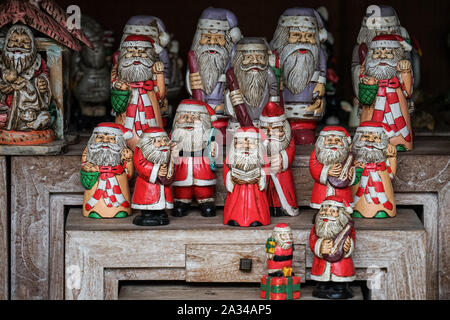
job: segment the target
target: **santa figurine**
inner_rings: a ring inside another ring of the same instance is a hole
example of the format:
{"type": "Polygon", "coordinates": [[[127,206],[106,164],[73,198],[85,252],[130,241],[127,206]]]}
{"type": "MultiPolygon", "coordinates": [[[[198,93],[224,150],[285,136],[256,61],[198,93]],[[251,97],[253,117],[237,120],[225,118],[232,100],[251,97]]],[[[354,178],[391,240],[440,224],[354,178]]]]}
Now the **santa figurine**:
{"type": "Polygon", "coordinates": [[[355,247],[355,236],[354,223],[351,217],[352,209],[349,203],[337,196],[328,196],[322,204],[319,211],[316,215],[314,225],[311,231],[309,239],[310,248],[314,254],[314,258],[311,271],[311,279],[319,282],[313,290],[313,297],[329,299],[345,299],[352,298],[353,294],[349,285],[355,278],[355,271],[353,261],[351,257],[355,247]]]}
{"type": "Polygon", "coordinates": [[[292,276],[293,274],[292,269],[293,251],[294,251],[292,230],[288,224],[280,223],[274,227],[271,237],[267,239],[265,248],[267,260],[268,275],[273,277],[292,276]]]}
{"type": "Polygon", "coordinates": [[[282,102],[284,106],[286,115],[290,121],[293,135],[296,144],[313,144],[315,140],[315,130],[317,121],[321,119],[325,110],[324,100],[326,79],[327,61],[326,52],[322,45],[327,40],[327,31],[319,14],[316,10],[309,8],[302,8],[294,7],[286,10],[279,18],[277,28],[271,42],[271,47],[276,57],[275,65],[278,73],[281,77],[280,89],[282,102]]]}
{"type": "Polygon", "coordinates": [[[294,140],[291,136],[291,128],[282,108],[274,102],[268,102],[262,111],[259,121],[259,127],[266,136],[268,142],[267,149],[267,153],[270,165],[268,181],[267,194],[271,216],[283,216],[281,215],[295,216],[299,214],[296,195],[296,191],[291,167],[295,156],[295,145],[294,140]]]}
{"type": "Polygon", "coordinates": [[[81,183],[86,190],[84,194],[83,215],[90,218],[122,218],[131,214],[130,195],[128,180],[133,176],[133,152],[125,146],[125,139],[130,138],[130,133],[121,125],[114,123],[100,123],[93,131],[87,146],[82,154],[81,183]]]}
{"type": "Polygon", "coordinates": [[[400,151],[411,150],[413,147],[413,139],[407,99],[411,97],[413,86],[412,66],[410,61],[406,59],[405,52],[410,51],[412,47],[401,37],[397,35],[381,35],[375,37],[370,44],[368,53],[363,66],[360,71],[359,100],[363,107],[361,117],[362,122],[371,120],[387,124],[396,136],[390,142],[400,151]]]}
{"type": "Polygon", "coordinates": [[[169,224],[168,216],[164,209],[173,209],[173,200],[170,186],[174,177],[174,166],[171,160],[170,149],[170,143],[168,135],[162,128],[156,127],[151,127],[146,129],[137,144],[134,154],[133,160],[135,169],[137,173],[136,182],[132,199],[132,208],[141,210],[141,215],[134,218],[133,223],[137,225],[146,226],[152,226],[165,225],[169,224]]]}
{"type": "Polygon", "coordinates": [[[234,46],[242,37],[236,16],[230,11],[226,9],[209,7],[203,11],[198,21],[197,27],[188,56],[188,66],[186,82],[187,90],[193,99],[204,101],[212,107],[218,116],[217,120],[212,125],[219,130],[225,136],[228,120],[228,116],[224,116],[224,93],[227,86],[225,73],[230,66],[232,51],[234,46]]]}
{"type": "Polygon", "coordinates": [[[228,130],[232,137],[237,128],[241,126],[257,126],[259,118],[264,107],[270,101],[279,102],[279,92],[277,79],[269,63],[272,57],[270,49],[265,38],[244,37],[236,45],[232,60],[231,67],[226,74],[229,89],[226,90],[225,103],[225,113],[232,117],[228,124],[228,130]]]}
{"type": "Polygon", "coordinates": [[[146,35],[130,35],[125,38],[120,47],[120,53],[117,65],[117,69],[113,69],[111,76],[112,85],[111,96],[112,107],[116,113],[116,122],[122,124],[129,131],[133,133],[133,137],[127,143],[133,151],[138,139],[142,134],[144,130],[150,127],[163,127],[159,103],[165,96],[164,64],[158,60],[157,51],[154,39],[146,35]]]}
{"type": "Polygon", "coordinates": [[[186,99],[181,101],[176,111],[173,124],[173,130],[171,136],[171,145],[175,166],[175,175],[173,184],[174,204],[174,209],[171,213],[177,217],[185,216],[194,198],[198,202],[200,207],[202,216],[208,217],[215,216],[215,197],[214,193],[216,182],[216,175],[215,173],[216,165],[215,161],[218,154],[218,148],[212,128],[212,123],[216,118],[214,111],[207,103],[195,100],[186,99]]]}
{"type": "Polygon", "coordinates": [[[314,180],[313,190],[311,194],[310,207],[318,210],[327,196],[339,196],[349,203],[353,202],[353,197],[350,187],[354,181],[355,177],[355,172],[354,159],[351,153],[351,139],[345,128],[338,126],[326,126],[320,133],[310,157],[309,166],[311,175],[314,180]]]}
{"type": "Polygon", "coordinates": [[[352,192],[354,196],[352,205],[354,210],[353,217],[376,218],[381,218],[394,217],[396,214],[396,207],[392,180],[396,172],[396,157],[397,149],[388,141],[394,134],[390,128],[384,123],[368,121],[360,124],[356,131],[353,141],[353,152],[355,156],[355,181],[352,187],[352,192]]]}
{"type": "Polygon", "coordinates": [[[269,206],[266,193],[268,161],[265,150],[266,145],[264,134],[254,127],[241,127],[236,132],[230,145],[230,149],[223,168],[223,177],[227,192],[224,209],[223,223],[231,226],[250,227],[256,227],[270,224],[270,217],[269,206]]]}

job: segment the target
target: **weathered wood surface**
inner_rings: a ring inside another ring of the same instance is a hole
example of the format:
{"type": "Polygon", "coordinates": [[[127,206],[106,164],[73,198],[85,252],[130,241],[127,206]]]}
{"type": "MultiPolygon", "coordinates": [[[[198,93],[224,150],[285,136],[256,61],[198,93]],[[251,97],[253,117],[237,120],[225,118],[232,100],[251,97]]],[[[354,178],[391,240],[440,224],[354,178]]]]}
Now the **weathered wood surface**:
{"type": "MultiPolygon", "coordinates": [[[[187,228],[181,229],[151,227],[143,228],[131,224],[131,217],[118,220],[113,225],[107,221],[98,221],[82,217],[80,209],[72,209],[69,214],[66,227],[66,287],[65,291],[67,299],[102,299],[106,296],[111,297],[111,293],[105,292],[105,269],[149,268],[172,269],[186,268],[190,246],[198,251],[203,244],[225,246],[245,244],[262,245],[270,233],[270,227],[248,228],[235,228],[223,225],[219,217],[197,219],[195,215],[182,218],[187,228]]],[[[382,285],[386,290],[386,299],[426,299],[426,278],[425,271],[426,265],[425,230],[415,213],[411,210],[400,209],[396,218],[389,219],[389,225],[378,220],[357,219],[355,225],[357,234],[354,260],[356,268],[373,269],[387,269],[387,274],[382,285]]],[[[312,223],[313,210],[308,210],[301,213],[295,220],[285,217],[272,219],[274,224],[290,220],[296,247],[301,245],[308,249],[308,239],[312,223]]],[[[311,250],[306,250],[306,267],[311,268],[313,256],[311,250]]],[[[368,280],[370,275],[366,272],[358,272],[358,280],[368,280]]],[[[221,277],[206,276],[206,281],[222,281],[221,277]]],[[[202,279],[197,276],[191,279],[197,282],[202,279]]],[[[217,256],[223,254],[226,262],[225,252],[218,252],[217,256]]],[[[210,268],[205,264],[206,274],[210,268]]],[[[189,275],[184,278],[189,282],[189,275]]],[[[256,277],[254,282],[260,282],[256,277]]]]}
{"type": "MultiPolygon", "coordinates": [[[[62,239],[59,244],[48,242],[50,211],[54,216],[62,213],[49,210],[49,199],[55,194],[71,196],[78,196],[84,192],[79,182],[79,173],[80,157],[89,137],[82,137],[79,144],[70,146],[68,153],[62,156],[42,157],[12,157],[12,190],[11,194],[12,204],[12,249],[12,299],[49,299],[51,290],[49,268],[56,254],[49,248],[53,246],[63,248],[62,239]]],[[[424,205],[424,223],[427,234],[427,247],[429,252],[427,266],[427,279],[431,279],[427,298],[433,299],[438,297],[442,299],[450,298],[450,246],[448,234],[450,230],[450,217],[447,213],[450,209],[449,179],[450,147],[449,139],[433,137],[417,137],[414,151],[398,154],[399,170],[394,180],[397,202],[404,205],[424,205]],[[431,196],[424,201],[423,194],[431,196]]],[[[308,167],[309,154],[313,146],[298,147],[294,167],[294,177],[299,205],[308,206],[312,183],[308,167]]],[[[217,201],[218,206],[224,205],[225,193],[220,168],[218,172],[217,201]]],[[[178,227],[183,228],[183,218],[173,218],[168,228],[178,227]],[[177,219],[181,222],[176,224],[177,219]]],[[[62,299],[63,295],[53,296],[53,298],[62,299]]],[[[63,256],[63,251],[59,251],[59,257],[63,256]]],[[[63,265],[59,264],[62,271],[63,265]]]]}
{"type": "Polygon", "coordinates": [[[47,144],[27,146],[11,145],[0,145],[0,155],[24,156],[54,155],[58,155],[67,152],[68,148],[68,143],[64,140],[56,140],[52,142],[47,144]]]}
{"type": "Polygon", "coordinates": [[[8,193],[7,182],[7,163],[6,157],[0,155],[0,300],[7,300],[9,293],[8,283],[9,257],[8,227],[8,198],[7,191],[8,193]]]}
{"type": "MultiPolygon", "coordinates": [[[[126,285],[121,288],[119,295],[119,300],[256,300],[261,299],[259,286],[221,286],[187,285],[156,285],[126,285]]],[[[299,300],[323,300],[312,296],[313,286],[309,285],[300,287],[301,296],[299,300]]],[[[352,286],[354,297],[348,300],[363,300],[361,288],[357,286],[352,286]]]]}

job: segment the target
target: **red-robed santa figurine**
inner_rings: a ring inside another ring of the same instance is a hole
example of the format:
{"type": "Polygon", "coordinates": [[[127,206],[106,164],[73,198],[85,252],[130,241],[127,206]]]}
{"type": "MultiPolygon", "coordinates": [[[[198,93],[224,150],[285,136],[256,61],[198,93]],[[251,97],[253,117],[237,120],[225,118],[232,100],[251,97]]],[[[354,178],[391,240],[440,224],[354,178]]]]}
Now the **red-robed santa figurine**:
{"type": "Polygon", "coordinates": [[[172,213],[174,216],[181,217],[186,215],[192,201],[195,198],[199,204],[202,216],[208,217],[215,216],[215,198],[214,191],[216,182],[215,165],[215,160],[218,147],[212,134],[212,123],[216,118],[214,111],[207,103],[198,100],[184,99],[179,105],[176,111],[171,138],[172,155],[175,163],[175,176],[173,184],[174,200],[174,209],[172,213]]]}
{"type": "Polygon", "coordinates": [[[145,130],[138,142],[135,150],[133,160],[135,169],[137,173],[136,183],[132,199],[132,209],[141,209],[142,215],[135,217],[133,223],[137,225],[150,226],[165,225],[170,223],[165,209],[173,209],[173,200],[170,185],[173,180],[174,167],[170,154],[169,139],[167,134],[163,129],[156,127],[152,127],[145,130]]]}
{"type": "Polygon", "coordinates": [[[352,210],[349,203],[337,196],[330,196],[325,199],[315,219],[315,223],[311,231],[309,239],[310,248],[314,254],[314,259],[311,272],[311,279],[319,282],[313,291],[313,296],[320,298],[333,299],[345,299],[353,297],[352,291],[348,284],[355,279],[355,271],[353,261],[351,256],[355,247],[355,237],[354,224],[351,216],[352,210]]]}
{"type": "Polygon", "coordinates": [[[353,201],[352,193],[350,188],[355,178],[355,170],[353,158],[351,152],[351,139],[348,133],[343,127],[335,126],[328,126],[321,131],[315,145],[315,148],[310,157],[309,166],[311,175],[314,180],[314,184],[311,196],[310,207],[318,210],[327,196],[339,196],[349,203],[353,201]]]}
{"type": "Polygon", "coordinates": [[[294,247],[293,246],[293,238],[292,231],[289,225],[284,223],[278,223],[273,230],[272,235],[266,242],[266,253],[267,261],[268,275],[273,277],[292,276],[292,264],[294,247]]]}
{"type": "Polygon", "coordinates": [[[282,108],[277,104],[273,102],[268,102],[264,108],[260,117],[259,128],[266,134],[268,143],[267,148],[267,152],[270,164],[270,177],[268,177],[268,184],[267,193],[271,215],[274,216],[280,216],[284,215],[295,216],[299,214],[296,195],[296,191],[291,167],[295,154],[295,142],[291,135],[291,128],[282,108]]]}
{"type": "Polygon", "coordinates": [[[264,134],[254,127],[241,127],[236,132],[230,145],[230,150],[225,162],[223,169],[223,176],[225,185],[228,192],[225,201],[223,223],[233,226],[249,227],[254,227],[270,224],[270,218],[269,207],[266,193],[268,162],[265,151],[265,139],[264,134]]]}

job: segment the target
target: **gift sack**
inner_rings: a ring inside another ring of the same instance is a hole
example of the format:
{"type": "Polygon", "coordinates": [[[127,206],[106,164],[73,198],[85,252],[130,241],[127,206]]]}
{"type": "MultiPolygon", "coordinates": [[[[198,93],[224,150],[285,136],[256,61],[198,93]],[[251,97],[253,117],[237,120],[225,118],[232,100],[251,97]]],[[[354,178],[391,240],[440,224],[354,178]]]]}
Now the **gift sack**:
{"type": "Polygon", "coordinates": [[[86,189],[89,190],[94,186],[97,181],[100,174],[99,172],[88,172],[81,170],[80,173],[80,178],[82,186],[86,189]]]}
{"type": "Polygon", "coordinates": [[[118,114],[120,114],[126,111],[128,104],[130,93],[129,91],[115,90],[111,90],[111,101],[112,109],[118,114]]]}
{"type": "Polygon", "coordinates": [[[271,277],[266,275],[261,278],[261,282],[260,297],[267,300],[291,300],[300,298],[300,277],[296,276],[288,277],[271,277]]]}
{"type": "Polygon", "coordinates": [[[377,94],[378,88],[378,84],[372,85],[368,85],[361,83],[359,83],[359,101],[364,105],[372,105],[373,102],[377,94]]]}

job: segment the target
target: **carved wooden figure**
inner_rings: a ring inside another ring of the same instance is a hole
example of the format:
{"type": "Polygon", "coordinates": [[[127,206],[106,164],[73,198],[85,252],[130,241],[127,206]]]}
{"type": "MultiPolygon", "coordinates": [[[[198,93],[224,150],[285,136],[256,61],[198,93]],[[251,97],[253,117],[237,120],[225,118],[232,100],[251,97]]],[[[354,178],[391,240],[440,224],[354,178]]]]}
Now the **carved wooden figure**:
{"type": "Polygon", "coordinates": [[[250,227],[254,227],[270,224],[270,219],[269,206],[266,193],[268,161],[265,150],[267,144],[263,133],[258,129],[254,127],[241,127],[236,132],[230,145],[230,149],[223,168],[223,177],[227,192],[224,209],[223,223],[233,226],[250,227]]]}
{"type": "Polygon", "coordinates": [[[176,112],[173,124],[173,130],[171,136],[171,145],[175,166],[175,175],[173,184],[174,200],[174,209],[172,214],[178,217],[185,216],[193,200],[196,199],[200,206],[202,212],[202,216],[208,217],[215,216],[215,194],[216,176],[215,172],[216,166],[215,160],[218,153],[218,145],[214,140],[212,123],[216,118],[215,114],[212,108],[204,102],[196,100],[184,99],[179,105],[176,112]]]}
{"type": "Polygon", "coordinates": [[[291,167],[295,154],[295,145],[293,137],[291,135],[291,128],[282,108],[274,102],[268,102],[262,111],[259,121],[259,128],[266,134],[268,143],[267,149],[270,165],[267,192],[270,210],[272,216],[280,216],[284,215],[295,216],[299,214],[294,180],[291,167]]]}
{"type": "Polygon", "coordinates": [[[95,128],[86,148],[82,154],[81,183],[85,189],[83,207],[83,215],[92,218],[122,218],[131,214],[130,195],[128,180],[133,176],[133,152],[126,147],[124,135],[127,131],[123,126],[113,123],[101,123],[95,128]]]}
{"type": "Polygon", "coordinates": [[[173,200],[170,186],[174,177],[174,167],[170,152],[169,138],[164,129],[156,127],[152,127],[145,130],[143,134],[139,140],[134,153],[133,161],[137,176],[135,187],[132,199],[132,208],[141,210],[142,215],[134,217],[133,223],[137,225],[148,226],[166,225],[170,223],[165,209],[173,209],[173,200]]]}
{"type": "Polygon", "coordinates": [[[349,282],[353,281],[356,276],[353,261],[351,256],[355,247],[355,236],[354,223],[351,217],[352,210],[349,203],[338,196],[328,196],[322,204],[314,220],[314,225],[311,231],[309,240],[310,248],[314,255],[314,259],[311,272],[311,279],[319,282],[313,290],[313,296],[320,298],[331,299],[347,299],[353,297],[352,289],[349,286],[349,282]]]}
{"type": "Polygon", "coordinates": [[[311,175],[314,180],[314,184],[311,195],[310,206],[315,209],[319,209],[326,197],[333,195],[342,197],[346,201],[351,203],[353,199],[350,187],[351,183],[354,181],[355,175],[354,159],[351,153],[351,139],[345,128],[337,126],[326,126],[320,133],[309,161],[309,168],[311,175]]]}
{"type": "Polygon", "coordinates": [[[286,10],[280,17],[270,46],[276,56],[276,69],[281,78],[280,91],[286,114],[291,123],[292,131],[296,144],[313,144],[315,140],[315,130],[317,122],[322,118],[325,108],[324,101],[326,78],[326,53],[322,45],[327,38],[327,32],[319,14],[315,9],[294,7],[286,10]]]}
{"type": "Polygon", "coordinates": [[[352,190],[354,197],[352,205],[354,209],[353,217],[376,218],[381,218],[394,217],[396,214],[396,206],[392,181],[393,177],[396,173],[397,169],[396,156],[397,151],[395,147],[389,143],[389,139],[394,134],[390,128],[384,123],[367,121],[361,124],[356,131],[353,142],[353,152],[355,156],[355,181],[352,190]]]}

